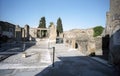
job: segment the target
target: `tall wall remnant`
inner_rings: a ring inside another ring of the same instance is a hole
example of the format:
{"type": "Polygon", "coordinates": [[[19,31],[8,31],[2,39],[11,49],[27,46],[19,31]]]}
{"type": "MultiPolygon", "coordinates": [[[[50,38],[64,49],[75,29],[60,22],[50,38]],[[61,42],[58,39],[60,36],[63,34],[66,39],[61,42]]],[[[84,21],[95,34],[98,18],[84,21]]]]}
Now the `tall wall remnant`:
{"type": "Polygon", "coordinates": [[[28,41],[29,41],[29,28],[30,30],[29,25],[25,25],[24,29],[25,31],[25,40],[28,41]]]}
{"type": "Polygon", "coordinates": [[[15,36],[15,25],[7,22],[1,21],[0,22],[0,35],[4,35],[8,37],[9,38],[14,38],[15,36]]]}
{"type": "Polygon", "coordinates": [[[22,39],[22,29],[21,26],[20,28],[18,24],[15,29],[15,35],[16,41],[21,41],[22,39]]]}
{"type": "Polygon", "coordinates": [[[49,38],[51,42],[56,42],[56,35],[57,37],[56,29],[55,25],[51,25],[51,27],[49,29],[49,38]]]}
{"type": "Polygon", "coordinates": [[[24,29],[23,27],[22,29],[18,24],[15,29],[15,35],[16,41],[29,41],[29,25],[25,25],[24,29]]]}
{"type": "Polygon", "coordinates": [[[104,34],[104,36],[109,35],[110,36],[110,40],[109,43],[110,41],[109,50],[110,50],[109,53],[109,62],[113,64],[120,65],[120,0],[110,0],[110,9],[106,16],[107,16],[106,26],[104,34]]]}
{"type": "Polygon", "coordinates": [[[14,41],[15,35],[15,25],[7,22],[1,21],[0,22],[0,42],[14,41]]]}
{"type": "Polygon", "coordinates": [[[106,13],[106,22],[105,35],[108,34],[111,36],[118,30],[120,29],[120,0],[110,0],[110,8],[109,12],[106,13]]]}

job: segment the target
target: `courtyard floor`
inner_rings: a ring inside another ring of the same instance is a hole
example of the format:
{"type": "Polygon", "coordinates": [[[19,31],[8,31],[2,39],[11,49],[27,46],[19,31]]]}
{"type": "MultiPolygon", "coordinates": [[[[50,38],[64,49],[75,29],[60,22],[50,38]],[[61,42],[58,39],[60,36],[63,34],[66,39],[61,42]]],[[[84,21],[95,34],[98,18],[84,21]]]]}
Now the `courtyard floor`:
{"type": "MultiPolygon", "coordinates": [[[[112,66],[107,63],[107,61],[101,59],[96,57],[92,57],[86,56],[79,51],[75,49],[69,48],[64,44],[53,44],[48,42],[48,40],[40,40],[37,42],[35,42],[35,44],[31,46],[26,49],[25,48],[26,58],[22,57],[23,53],[23,51],[20,51],[15,54],[10,56],[4,60],[0,62],[0,76],[119,76],[118,74],[119,72],[112,66]],[[51,47],[55,47],[55,55],[54,68],[53,65],[53,48],[51,47]]],[[[29,41],[27,44],[28,45],[30,45],[29,41]]],[[[7,52],[3,52],[6,53],[10,53],[9,51],[7,52]]],[[[16,52],[16,49],[14,49],[14,52],[16,52]]]]}

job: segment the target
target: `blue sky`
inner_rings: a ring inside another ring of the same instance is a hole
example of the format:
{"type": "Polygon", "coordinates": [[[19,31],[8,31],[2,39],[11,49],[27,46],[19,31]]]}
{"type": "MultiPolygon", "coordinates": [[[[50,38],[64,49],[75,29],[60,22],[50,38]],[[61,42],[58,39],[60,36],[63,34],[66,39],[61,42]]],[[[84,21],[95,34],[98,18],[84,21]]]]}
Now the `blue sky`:
{"type": "Polygon", "coordinates": [[[105,26],[106,20],[106,13],[109,9],[109,0],[0,0],[0,20],[9,22],[14,24],[19,25],[23,27],[26,24],[30,25],[30,27],[38,27],[39,23],[41,17],[45,16],[46,20],[46,22],[47,26],[48,26],[50,22],[54,22],[55,26],[56,25],[57,19],[60,17],[62,20],[62,22],[64,30],[77,29],[84,29],[92,27],[99,25],[105,26]]]}

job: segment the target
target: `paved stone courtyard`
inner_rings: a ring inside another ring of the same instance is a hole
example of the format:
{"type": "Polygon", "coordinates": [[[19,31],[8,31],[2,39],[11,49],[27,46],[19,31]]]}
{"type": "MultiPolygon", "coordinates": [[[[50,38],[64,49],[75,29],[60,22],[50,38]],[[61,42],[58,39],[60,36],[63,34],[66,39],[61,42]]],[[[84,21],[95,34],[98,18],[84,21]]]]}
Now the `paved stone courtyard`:
{"type": "Polygon", "coordinates": [[[39,40],[36,44],[26,49],[25,51],[27,55],[27,57],[26,58],[22,57],[23,52],[20,52],[11,56],[4,60],[0,62],[0,76],[90,76],[119,76],[118,73],[113,66],[107,64],[107,62],[98,58],[94,57],[93,58],[91,57],[85,56],[79,51],[75,49],[69,48],[64,44],[51,44],[47,41],[49,40],[39,40]],[[52,47],[54,46],[55,48],[55,63],[54,61],[55,66],[53,68],[52,65],[53,55],[53,51],[52,47]]]}

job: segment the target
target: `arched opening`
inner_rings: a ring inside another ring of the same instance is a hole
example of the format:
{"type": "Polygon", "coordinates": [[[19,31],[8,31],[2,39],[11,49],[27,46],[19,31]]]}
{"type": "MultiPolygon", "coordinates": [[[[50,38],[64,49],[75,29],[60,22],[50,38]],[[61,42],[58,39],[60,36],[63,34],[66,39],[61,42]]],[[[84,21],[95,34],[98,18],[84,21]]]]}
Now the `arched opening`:
{"type": "Polygon", "coordinates": [[[75,49],[78,49],[78,45],[79,44],[75,43],[75,49]]]}

